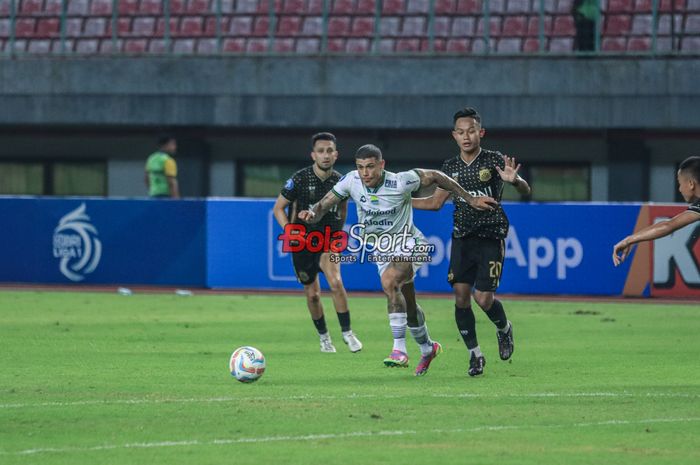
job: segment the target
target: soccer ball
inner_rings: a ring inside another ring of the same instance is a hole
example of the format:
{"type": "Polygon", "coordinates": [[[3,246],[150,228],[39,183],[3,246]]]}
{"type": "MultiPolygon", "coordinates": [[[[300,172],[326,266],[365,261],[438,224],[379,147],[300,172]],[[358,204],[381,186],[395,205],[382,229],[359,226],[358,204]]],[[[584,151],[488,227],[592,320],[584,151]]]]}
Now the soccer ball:
{"type": "Polygon", "coordinates": [[[236,349],[232,354],[230,358],[229,366],[231,374],[239,381],[245,383],[251,383],[256,381],[264,374],[266,363],[263,354],[256,348],[248,346],[244,346],[236,349]]]}

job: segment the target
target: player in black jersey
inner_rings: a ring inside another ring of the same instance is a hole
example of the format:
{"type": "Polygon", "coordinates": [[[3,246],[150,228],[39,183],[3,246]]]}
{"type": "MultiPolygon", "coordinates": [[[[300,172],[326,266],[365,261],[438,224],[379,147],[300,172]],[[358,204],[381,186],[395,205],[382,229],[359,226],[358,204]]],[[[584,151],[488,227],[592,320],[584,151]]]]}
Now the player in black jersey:
{"type": "MultiPolygon", "coordinates": [[[[332,168],[338,156],[335,135],[326,132],[313,135],[311,157],[314,161],[313,165],[298,171],[286,182],[273,208],[274,217],[283,229],[290,222],[303,224],[307,229],[307,233],[313,231],[322,231],[328,226],[334,231],[342,230],[347,212],[347,202],[343,202],[336,208],[329,212],[316,224],[307,224],[297,218],[298,212],[309,209],[327,194],[342,176],[332,168]],[[289,207],[289,214],[285,211],[289,207]]],[[[342,332],[343,340],[353,353],[362,350],[362,344],[352,332],[346,291],[341,277],[339,261],[330,260],[332,252],[312,252],[305,250],[292,253],[293,266],[299,282],[303,285],[309,311],[320,338],[320,347],[322,352],[336,352],[326,325],[320,295],[319,272],[323,272],[330,288],[333,301],[342,332]]]]}
{"type": "MultiPolygon", "coordinates": [[[[507,235],[509,224],[506,214],[500,205],[493,210],[479,211],[456,199],[454,209],[451,256],[448,279],[453,288],[455,296],[455,317],[457,326],[470,354],[469,376],[482,375],[485,359],[478,344],[474,314],[471,307],[471,296],[496,326],[500,358],[508,361],[514,349],[512,324],[507,318],[501,302],[495,298],[495,292],[499,285],[504,257],[504,240],[507,235]]],[[[446,174],[454,179],[474,197],[489,196],[500,202],[504,183],[511,183],[521,195],[530,195],[530,186],[518,174],[520,167],[513,158],[505,156],[498,152],[482,149],[480,143],[485,131],[481,125],[481,117],[474,108],[465,108],[454,115],[454,128],[452,134],[460,149],[459,155],[445,161],[441,169],[446,174]]],[[[414,199],[413,206],[418,209],[439,210],[451,194],[438,188],[431,198],[414,199]]]]}
{"type": "Polygon", "coordinates": [[[625,238],[614,246],[612,258],[615,266],[619,265],[627,258],[633,244],[645,241],[651,241],[667,235],[687,225],[700,220],[700,156],[693,156],[684,160],[680,165],[677,174],[677,179],[679,186],[679,191],[689,206],[687,210],[666,221],[662,221],[646,227],[639,231],[625,238]]]}

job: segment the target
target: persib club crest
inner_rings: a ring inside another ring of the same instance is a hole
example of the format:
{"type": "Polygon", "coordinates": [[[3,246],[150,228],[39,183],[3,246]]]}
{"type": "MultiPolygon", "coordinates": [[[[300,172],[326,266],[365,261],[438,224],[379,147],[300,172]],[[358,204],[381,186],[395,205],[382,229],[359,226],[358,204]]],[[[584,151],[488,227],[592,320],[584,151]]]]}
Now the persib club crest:
{"type": "Polygon", "coordinates": [[[91,224],[89,216],[85,213],[86,209],[85,202],[79,207],[62,217],[54,231],[53,240],[53,256],[60,259],[59,267],[62,274],[72,281],[82,281],[86,274],[92,273],[98,265],[101,257],[102,247],[101,241],[97,237],[98,233],[96,228],[91,224]]]}

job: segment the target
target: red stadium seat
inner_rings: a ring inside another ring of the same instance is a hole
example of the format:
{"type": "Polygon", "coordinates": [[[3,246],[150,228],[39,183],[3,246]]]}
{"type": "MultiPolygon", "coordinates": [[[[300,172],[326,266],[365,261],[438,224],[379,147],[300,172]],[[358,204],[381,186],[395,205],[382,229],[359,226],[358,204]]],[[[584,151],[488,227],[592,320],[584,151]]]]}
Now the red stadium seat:
{"type": "Polygon", "coordinates": [[[364,37],[371,38],[374,34],[374,17],[358,17],[353,20],[352,29],[350,35],[354,37],[364,37]]]}
{"type": "Polygon", "coordinates": [[[301,16],[284,16],[279,18],[278,27],[278,35],[283,36],[295,36],[299,34],[301,30],[302,20],[301,16]]]}
{"type": "Polygon", "coordinates": [[[605,24],[604,35],[619,36],[628,34],[631,28],[631,16],[627,15],[610,15],[606,17],[605,24]]]}
{"type": "Polygon", "coordinates": [[[36,21],[34,18],[17,18],[15,25],[15,37],[32,37],[35,35],[36,21]]]}
{"type": "MultiPolygon", "coordinates": [[[[461,14],[481,14],[483,10],[482,1],[480,0],[457,0],[457,4],[456,13],[461,14]]],[[[450,45],[449,41],[447,47],[449,52],[450,45]]]]}
{"type": "MultiPolygon", "coordinates": [[[[252,34],[250,35],[257,36],[265,36],[269,35],[270,25],[269,18],[266,16],[260,16],[254,19],[252,34]]],[[[247,51],[252,47],[256,49],[257,45],[251,45],[250,42],[247,45],[247,51]]]]}
{"type": "Polygon", "coordinates": [[[340,53],[345,51],[346,41],[345,39],[337,38],[332,38],[327,41],[327,51],[333,53],[340,53]]]}
{"type": "Polygon", "coordinates": [[[223,40],[222,48],[223,52],[228,53],[239,53],[245,51],[246,47],[246,43],[245,39],[239,38],[228,38],[223,40]]]}
{"type": "MultiPolygon", "coordinates": [[[[306,6],[304,0],[285,0],[283,6],[283,12],[289,14],[299,14],[306,13],[306,6]]],[[[297,43],[297,49],[300,47],[297,43]]]]}
{"type": "Polygon", "coordinates": [[[396,52],[416,52],[420,51],[420,39],[399,39],[396,43],[396,52]]]}
{"type": "Polygon", "coordinates": [[[43,4],[43,0],[24,0],[17,7],[17,1],[15,7],[18,12],[23,15],[36,15],[42,13],[43,4]]]}
{"type": "MultiPolygon", "coordinates": [[[[539,39],[532,38],[528,38],[524,40],[523,48],[523,52],[528,53],[534,53],[539,52],[539,39]]],[[[543,49],[546,50],[546,47],[543,49]]]]}
{"type": "Polygon", "coordinates": [[[456,10],[457,0],[435,0],[435,14],[437,15],[454,14],[456,10]]]}
{"type": "MultiPolygon", "coordinates": [[[[156,26],[155,37],[163,37],[165,33],[165,18],[158,18],[156,26]]],[[[177,32],[178,28],[178,17],[171,17],[169,23],[169,29],[171,36],[177,32]]],[[[149,50],[154,49],[160,49],[158,43],[154,44],[150,43],[149,46],[149,50]]],[[[165,51],[165,49],[162,50],[165,51]]]]}
{"type": "Polygon", "coordinates": [[[647,51],[651,50],[651,39],[648,37],[633,37],[635,38],[630,38],[627,44],[627,51],[647,51]]]}
{"type": "MultiPolygon", "coordinates": [[[[501,17],[490,17],[489,24],[489,33],[490,37],[497,37],[501,35],[501,17]]],[[[476,34],[480,37],[484,36],[484,24],[483,18],[479,18],[477,25],[477,29],[476,34]]]]}
{"type": "Polygon", "coordinates": [[[623,37],[605,37],[602,39],[601,48],[602,51],[622,51],[626,50],[626,39],[623,37]]]}
{"type": "Polygon", "coordinates": [[[351,17],[330,17],[328,24],[328,37],[347,37],[350,33],[350,29],[351,17]]]}
{"type": "Polygon", "coordinates": [[[254,53],[263,53],[268,51],[268,40],[260,38],[249,39],[246,45],[246,51],[254,53]]]}
{"type": "Polygon", "coordinates": [[[357,6],[355,12],[357,14],[374,14],[376,9],[376,0],[357,0],[357,6]]]}
{"type": "Polygon", "coordinates": [[[607,12],[612,13],[628,13],[634,10],[633,0],[608,0],[607,12]]]}
{"type": "Polygon", "coordinates": [[[147,49],[147,39],[127,39],[124,44],[124,52],[129,53],[144,53],[147,49]]]}
{"type": "MultiPolygon", "coordinates": [[[[435,39],[433,42],[433,51],[437,53],[446,52],[446,41],[443,39],[435,39]]],[[[428,39],[423,39],[421,42],[421,51],[426,52],[430,52],[430,45],[428,39]]]]}
{"type": "Polygon", "coordinates": [[[511,16],[504,19],[502,35],[508,37],[524,37],[527,33],[527,18],[523,16],[511,16]]]}
{"type": "MultiPolygon", "coordinates": [[[[121,0],[117,3],[119,4],[118,11],[119,15],[129,15],[133,16],[138,14],[139,0],[121,0]]],[[[125,43],[125,52],[131,46],[125,43]]],[[[145,43],[144,45],[144,52],[145,50],[145,43]]]]}
{"type": "Polygon", "coordinates": [[[554,21],[554,25],[552,35],[561,37],[562,36],[574,36],[575,32],[573,17],[568,15],[557,16],[554,21]]]}
{"type": "MultiPolygon", "coordinates": [[[[91,0],[90,5],[90,14],[96,16],[107,16],[112,14],[112,0],[91,0]]],[[[100,50],[102,53],[102,44],[100,44],[100,50]]]]}
{"type": "MultiPolygon", "coordinates": [[[[402,14],[406,12],[406,0],[384,0],[382,7],[382,14],[387,15],[402,14]]],[[[393,50],[393,44],[392,47],[393,50]]]]}
{"type": "Polygon", "coordinates": [[[470,50],[470,41],[467,39],[449,39],[446,44],[446,51],[452,53],[468,53],[470,50]]]}
{"type": "Polygon", "coordinates": [[[294,39],[290,38],[277,38],[273,43],[273,51],[277,53],[289,53],[294,52],[295,44],[294,39]]]}
{"type": "MultiPolygon", "coordinates": [[[[183,17],[180,24],[179,33],[180,36],[191,37],[198,37],[203,34],[204,26],[204,18],[200,16],[183,17]]],[[[194,43],[192,46],[192,51],[194,51],[194,43]]]]}
{"type": "Polygon", "coordinates": [[[139,7],[139,13],[149,15],[159,15],[163,14],[163,2],[159,0],[141,0],[139,7]]]}
{"type": "Polygon", "coordinates": [[[186,12],[190,14],[204,14],[208,12],[209,6],[209,0],[188,0],[186,7],[186,12]]]}
{"type": "MultiPolygon", "coordinates": [[[[204,36],[211,37],[215,37],[217,28],[216,17],[210,16],[206,18],[204,29],[204,36]]],[[[221,22],[220,26],[222,35],[226,35],[226,31],[230,30],[230,24],[231,16],[225,16],[221,18],[221,22]]],[[[204,40],[203,40],[198,43],[204,44],[204,40]]],[[[202,47],[207,47],[204,45],[202,45],[202,47]]],[[[195,48],[199,48],[199,44],[198,46],[195,48]]]]}
{"type": "MultiPolygon", "coordinates": [[[[539,36],[540,26],[540,21],[539,17],[531,17],[528,22],[528,27],[527,36],[539,36]]],[[[552,16],[544,16],[544,35],[547,36],[551,35],[552,31],[552,16]]]]}
{"type": "Polygon", "coordinates": [[[36,37],[41,38],[57,37],[59,35],[60,27],[60,22],[59,18],[42,18],[38,20],[35,34],[32,34],[36,37]]]}
{"type": "Polygon", "coordinates": [[[349,15],[353,14],[354,10],[354,5],[352,0],[333,0],[331,11],[332,13],[342,15],[349,15]]]}

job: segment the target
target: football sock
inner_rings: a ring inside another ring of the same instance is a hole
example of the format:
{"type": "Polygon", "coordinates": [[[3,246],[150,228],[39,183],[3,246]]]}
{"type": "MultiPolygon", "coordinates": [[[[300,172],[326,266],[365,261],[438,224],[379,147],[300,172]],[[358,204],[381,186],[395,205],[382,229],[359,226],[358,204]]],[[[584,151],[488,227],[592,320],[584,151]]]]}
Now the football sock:
{"type": "Polygon", "coordinates": [[[476,355],[474,356],[479,357],[483,356],[483,355],[478,344],[475,348],[471,349],[469,349],[470,359],[472,355],[476,355]]]}
{"type": "Polygon", "coordinates": [[[319,335],[324,335],[328,333],[328,332],[324,316],[322,316],[318,319],[314,319],[312,318],[313,323],[319,335]]]}
{"type": "Polygon", "coordinates": [[[428,332],[427,327],[424,323],[423,325],[416,327],[408,327],[408,328],[416,342],[419,344],[422,355],[427,355],[431,353],[433,348],[432,345],[432,340],[431,342],[428,332]]]}
{"type": "Polygon", "coordinates": [[[504,310],[502,305],[500,301],[495,299],[490,309],[485,312],[488,317],[496,326],[500,330],[507,330],[508,321],[504,310]]]}
{"type": "Polygon", "coordinates": [[[471,307],[460,308],[455,305],[455,320],[459,331],[467,348],[471,350],[478,347],[475,317],[471,307]]]}
{"type": "Polygon", "coordinates": [[[351,327],[350,320],[350,314],[348,310],[347,312],[341,313],[337,313],[337,315],[341,328],[342,332],[346,332],[350,331],[351,327]]]}
{"type": "Polygon", "coordinates": [[[407,352],[405,339],[407,323],[407,313],[389,313],[389,322],[394,340],[393,349],[406,353],[407,352]]]}

